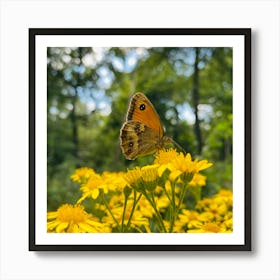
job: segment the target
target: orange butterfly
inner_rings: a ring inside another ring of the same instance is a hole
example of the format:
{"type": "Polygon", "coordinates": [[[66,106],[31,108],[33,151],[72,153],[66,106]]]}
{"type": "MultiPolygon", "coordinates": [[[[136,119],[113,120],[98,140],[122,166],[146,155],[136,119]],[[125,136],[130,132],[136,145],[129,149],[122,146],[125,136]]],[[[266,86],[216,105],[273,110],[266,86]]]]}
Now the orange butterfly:
{"type": "Polygon", "coordinates": [[[164,135],[164,131],[159,117],[155,109],[152,104],[149,100],[144,94],[139,92],[133,95],[131,99],[126,117],[126,121],[123,125],[120,131],[120,145],[123,153],[128,160],[133,160],[139,156],[141,156],[153,153],[158,150],[163,148],[166,144],[172,143],[178,145],[182,149],[173,139],[169,137],[164,135]]]}

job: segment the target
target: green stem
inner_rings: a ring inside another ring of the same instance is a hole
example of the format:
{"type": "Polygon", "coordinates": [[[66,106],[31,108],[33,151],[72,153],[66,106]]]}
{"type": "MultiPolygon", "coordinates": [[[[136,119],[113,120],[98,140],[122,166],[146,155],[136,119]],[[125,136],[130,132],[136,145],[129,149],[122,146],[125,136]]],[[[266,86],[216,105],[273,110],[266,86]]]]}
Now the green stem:
{"type": "Polygon", "coordinates": [[[171,199],[165,187],[164,190],[164,191],[166,195],[169,200],[170,203],[172,203],[171,199]]]}
{"type": "Polygon", "coordinates": [[[174,221],[175,223],[176,210],[175,193],[175,184],[173,181],[171,184],[171,190],[172,198],[170,210],[171,210],[170,217],[170,225],[169,232],[172,232],[173,231],[174,221]]]}
{"type": "Polygon", "coordinates": [[[137,193],[134,189],[134,200],[132,210],[130,214],[130,216],[127,223],[126,228],[128,229],[130,227],[131,219],[132,221],[133,214],[135,210],[136,206],[140,199],[142,195],[142,193],[139,195],[137,199],[136,200],[136,195],[137,193]]]}
{"type": "Polygon", "coordinates": [[[126,196],[125,195],[124,207],[122,216],[121,231],[122,232],[124,232],[124,222],[126,209],[128,197],[126,196]]]}
{"type": "Polygon", "coordinates": [[[171,233],[173,230],[174,225],[175,221],[175,217],[176,209],[173,208],[173,205],[171,208],[171,214],[170,225],[169,232],[171,233]]]}
{"type": "Polygon", "coordinates": [[[184,198],[187,186],[187,185],[186,183],[183,187],[183,189],[180,195],[179,202],[177,209],[177,212],[179,212],[181,204],[184,198]]]}
{"type": "Polygon", "coordinates": [[[105,199],[104,194],[102,195],[103,201],[107,209],[115,222],[117,226],[118,231],[121,232],[120,226],[118,222],[111,211],[111,210],[106,200],[105,199]]]}
{"type": "Polygon", "coordinates": [[[177,206],[177,208],[174,200],[174,205],[172,218],[171,220],[169,232],[172,232],[173,230],[174,224],[180,209],[181,204],[185,195],[187,184],[185,184],[182,189],[181,194],[180,192],[179,202],[177,206]]]}
{"type": "Polygon", "coordinates": [[[159,212],[156,206],[155,200],[154,199],[154,195],[152,191],[151,196],[150,202],[154,210],[159,222],[162,229],[166,234],[167,231],[164,225],[163,220],[160,213],[159,212]]]}
{"type": "Polygon", "coordinates": [[[166,189],[165,187],[164,190],[164,191],[170,203],[169,210],[170,210],[169,217],[170,224],[171,224],[171,220],[173,215],[173,204],[172,200],[169,195],[167,190],[166,189]]]}

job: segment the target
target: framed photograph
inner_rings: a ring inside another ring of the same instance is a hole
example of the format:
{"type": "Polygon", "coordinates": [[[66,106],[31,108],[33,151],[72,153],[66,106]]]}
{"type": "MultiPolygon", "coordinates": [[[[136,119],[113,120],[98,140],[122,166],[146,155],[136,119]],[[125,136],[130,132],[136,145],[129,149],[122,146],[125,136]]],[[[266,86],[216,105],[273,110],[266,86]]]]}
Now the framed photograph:
{"type": "Polygon", "coordinates": [[[247,28],[235,29],[29,29],[29,36],[29,176],[29,250],[34,251],[189,251],[251,251],[251,30],[247,28]]]}

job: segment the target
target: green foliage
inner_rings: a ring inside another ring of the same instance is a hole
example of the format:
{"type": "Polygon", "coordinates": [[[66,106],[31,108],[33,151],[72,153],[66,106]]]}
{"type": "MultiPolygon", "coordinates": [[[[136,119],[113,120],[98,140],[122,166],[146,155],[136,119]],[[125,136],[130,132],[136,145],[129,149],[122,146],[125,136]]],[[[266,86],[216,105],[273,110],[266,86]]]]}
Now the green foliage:
{"type": "Polygon", "coordinates": [[[151,162],[152,156],[141,157],[133,161],[126,160],[122,154],[119,145],[119,132],[124,120],[130,96],[134,93],[139,91],[145,93],[154,105],[166,130],[166,134],[170,136],[184,148],[187,152],[196,153],[198,141],[194,128],[194,110],[198,109],[199,127],[202,139],[202,152],[196,157],[204,157],[215,163],[215,168],[209,170],[207,187],[203,188],[202,196],[208,196],[217,191],[218,186],[231,187],[232,179],[232,48],[226,48],[74,48],[53,48],[48,48],[48,57],[47,72],[48,78],[47,89],[48,97],[47,101],[48,119],[48,209],[53,209],[64,201],[70,201],[75,200],[75,191],[68,178],[75,168],[85,166],[94,168],[97,172],[108,171],[125,171],[127,167],[146,165],[151,162]],[[197,108],[193,104],[195,61],[198,52],[198,88],[199,98],[197,108]]]}

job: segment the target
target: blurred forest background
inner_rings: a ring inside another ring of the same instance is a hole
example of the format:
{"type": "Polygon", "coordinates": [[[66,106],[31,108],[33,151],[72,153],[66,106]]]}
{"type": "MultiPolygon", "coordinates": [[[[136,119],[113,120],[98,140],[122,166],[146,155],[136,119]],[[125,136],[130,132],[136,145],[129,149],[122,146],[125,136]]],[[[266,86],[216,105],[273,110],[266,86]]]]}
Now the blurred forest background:
{"type": "Polygon", "coordinates": [[[203,188],[203,196],[209,196],[215,193],[221,188],[232,188],[232,48],[93,48],[89,47],[67,48],[58,48],[50,47],[47,53],[47,112],[48,122],[47,126],[48,202],[48,210],[54,210],[63,203],[75,203],[80,194],[76,184],[70,181],[70,176],[76,168],[84,166],[93,168],[98,172],[107,171],[123,171],[136,165],[152,164],[153,156],[140,157],[134,161],[126,160],[119,147],[119,132],[124,120],[131,95],[140,91],[147,95],[156,109],[166,130],[166,134],[170,136],[195,158],[206,159],[214,164],[207,172],[207,186],[203,188]]]}

